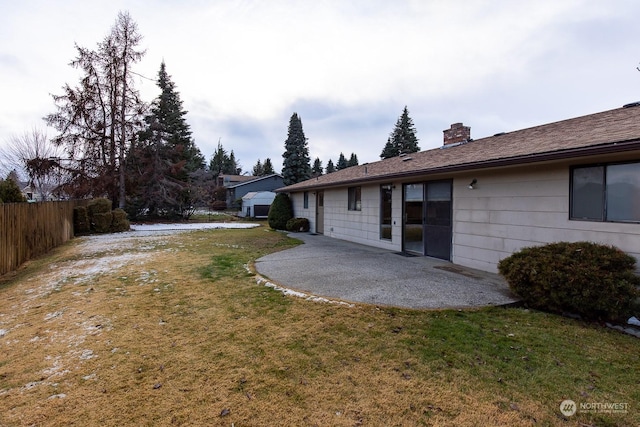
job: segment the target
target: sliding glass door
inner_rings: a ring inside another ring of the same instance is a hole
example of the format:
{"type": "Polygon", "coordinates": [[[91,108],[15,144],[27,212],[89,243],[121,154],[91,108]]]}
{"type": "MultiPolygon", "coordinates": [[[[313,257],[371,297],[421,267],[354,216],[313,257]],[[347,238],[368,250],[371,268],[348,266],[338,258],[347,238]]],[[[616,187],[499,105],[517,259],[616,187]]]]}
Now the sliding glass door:
{"type": "Polygon", "coordinates": [[[406,184],[404,187],[404,210],[403,233],[403,250],[407,252],[413,252],[423,254],[423,234],[424,212],[424,184],[406,184]]]}
{"type": "Polygon", "coordinates": [[[451,256],[452,224],[452,182],[448,180],[404,185],[403,226],[403,251],[449,260],[451,256]]]}
{"type": "Polygon", "coordinates": [[[432,182],[427,184],[426,220],[425,229],[425,255],[442,259],[450,260],[451,249],[452,231],[451,225],[452,221],[452,212],[451,181],[442,181],[438,182],[432,182]]]}

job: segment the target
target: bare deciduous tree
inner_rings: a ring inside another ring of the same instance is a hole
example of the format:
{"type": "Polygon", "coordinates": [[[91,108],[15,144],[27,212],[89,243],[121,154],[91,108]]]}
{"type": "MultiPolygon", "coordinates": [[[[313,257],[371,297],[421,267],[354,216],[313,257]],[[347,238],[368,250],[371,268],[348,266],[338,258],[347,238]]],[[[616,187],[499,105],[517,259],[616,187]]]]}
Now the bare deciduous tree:
{"type": "Polygon", "coordinates": [[[28,177],[29,183],[38,195],[40,200],[49,200],[52,192],[60,185],[61,171],[55,166],[60,162],[56,160],[59,156],[59,149],[48,140],[46,132],[35,127],[21,135],[12,136],[0,150],[0,156],[6,160],[5,168],[20,171],[28,177]]]}
{"type": "Polygon", "coordinates": [[[108,36],[98,45],[96,50],[90,50],[76,45],[78,55],[69,65],[84,72],[77,87],[72,87],[68,84],[64,85],[62,95],[52,95],[58,111],[45,117],[46,122],[61,133],[52,139],[55,144],[63,147],[73,169],[70,185],[73,195],[81,197],[106,195],[123,207],[125,203],[125,161],[126,149],[140,129],[146,105],[141,100],[135,87],[132,66],[143,58],[144,51],[136,50],[142,39],[136,24],[127,12],[120,12],[108,36]]]}

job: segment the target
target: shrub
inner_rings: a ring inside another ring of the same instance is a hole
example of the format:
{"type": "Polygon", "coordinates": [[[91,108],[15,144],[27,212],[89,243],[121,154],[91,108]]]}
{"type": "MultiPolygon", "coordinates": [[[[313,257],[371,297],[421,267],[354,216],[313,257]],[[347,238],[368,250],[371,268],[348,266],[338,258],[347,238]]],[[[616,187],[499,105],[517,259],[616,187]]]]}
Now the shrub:
{"type": "Polygon", "coordinates": [[[287,223],[293,216],[293,212],[291,202],[289,196],[284,193],[278,193],[271,205],[268,215],[268,224],[272,229],[281,230],[286,230],[287,223]]]}
{"type": "Polygon", "coordinates": [[[122,232],[130,230],[130,224],[127,218],[127,214],[122,208],[118,208],[112,211],[112,215],[111,232],[122,232]]]}
{"type": "Polygon", "coordinates": [[[222,211],[227,209],[227,206],[226,201],[218,200],[215,201],[211,203],[211,208],[216,211],[222,211]]]}
{"type": "Polygon", "coordinates": [[[105,213],[99,212],[101,213],[94,213],[91,217],[91,222],[93,230],[98,233],[107,233],[111,231],[111,226],[113,219],[113,215],[111,211],[105,213]]]}
{"type": "Polygon", "coordinates": [[[88,213],[87,206],[79,206],[74,208],[74,234],[80,234],[89,233],[91,228],[88,213]]]}
{"type": "Polygon", "coordinates": [[[74,208],[74,229],[77,234],[93,232],[103,233],[129,231],[130,224],[127,218],[127,213],[122,209],[118,208],[112,211],[112,203],[109,199],[103,198],[98,198],[89,202],[86,207],[82,206],[74,208]]]}
{"type": "Polygon", "coordinates": [[[560,242],[542,246],[525,248],[500,261],[498,265],[499,272],[504,276],[512,290],[528,305],[534,308],[558,313],[567,312],[577,314],[587,319],[612,320],[620,320],[632,314],[639,296],[640,277],[634,275],[635,259],[617,248],[588,242],[578,242],[574,243],[560,242]]]}
{"type": "Polygon", "coordinates": [[[111,212],[112,208],[112,203],[109,199],[103,198],[97,198],[90,201],[87,206],[89,217],[91,218],[97,213],[106,213],[111,212]]]}
{"type": "Polygon", "coordinates": [[[293,218],[288,220],[286,224],[286,230],[294,232],[308,232],[310,228],[309,220],[306,218],[293,218]]]}

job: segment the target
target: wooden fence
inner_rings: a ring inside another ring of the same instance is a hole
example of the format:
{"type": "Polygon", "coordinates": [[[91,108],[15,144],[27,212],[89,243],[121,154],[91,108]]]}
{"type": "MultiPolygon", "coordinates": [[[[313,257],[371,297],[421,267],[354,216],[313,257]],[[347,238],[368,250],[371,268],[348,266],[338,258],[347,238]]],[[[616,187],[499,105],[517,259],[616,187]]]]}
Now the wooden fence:
{"type": "Polygon", "coordinates": [[[83,200],[43,202],[35,203],[10,203],[0,204],[0,275],[15,270],[26,261],[43,254],[73,238],[74,234],[73,225],[73,208],[87,202],[83,200]]]}

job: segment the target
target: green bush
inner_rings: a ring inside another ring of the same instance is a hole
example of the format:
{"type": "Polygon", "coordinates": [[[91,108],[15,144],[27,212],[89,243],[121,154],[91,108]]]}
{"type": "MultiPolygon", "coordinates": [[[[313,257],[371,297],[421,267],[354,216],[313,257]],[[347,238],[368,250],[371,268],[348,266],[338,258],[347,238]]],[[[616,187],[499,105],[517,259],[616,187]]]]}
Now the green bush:
{"type": "Polygon", "coordinates": [[[268,215],[268,224],[272,229],[281,230],[286,230],[287,223],[293,216],[293,212],[291,202],[289,196],[284,193],[278,193],[271,205],[268,215]]]}
{"type": "Polygon", "coordinates": [[[93,231],[100,233],[109,233],[111,230],[111,226],[113,219],[113,215],[111,211],[103,213],[94,213],[91,217],[91,223],[93,231]]]}
{"type": "Polygon", "coordinates": [[[97,198],[90,201],[87,206],[89,217],[91,218],[97,213],[106,213],[111,212],[112,208],[112,203],[109,199],[105,198],[97,198]]]}
{"type": "Polygon", "coordinates": [[[87,207],[85,206],[78,206],[74,208],[74,234],[82,234],[89,233],[91,229],[91,224],[89,219],[87,207]]]}
{"type": "Polygon", "coordinates": [[[309,220],[306,218],[293,218],[286,222],[286,230],[294,232],[308,232],[310,228],[309,220]]]}
{"type": "Polygon", "coordinates": [[[625,320],[637,307],[637,300],[640,295],[640,278],[634,272],[636,260],[616,247],[586,242],[578,242],[574,243],[560,242],[542,246],[525,248],[500,261],[498,265],[499,272],[504,276],[512,290],[530,307],[558,313],[567,312],[579,315],[586,319],[599,320],[625,320]]]}
{"type": "Polygon", "coordinates": [[[74,208],[74,231],[78,234],[93,232],[100,233],[121,232],[130,230],[130,224],[127,218],[127,213],[122,209],[118,208],[112,211],[112,203],[109,199],[103,198],[98,198],[89,202],[86,207],[82,206],[74,208]]]}
{"type": "Polygon", "coordinates": [[[111,232],[122,232],[130,230],[130,224],[127,218],[127,214],[122,208],[117,208],[112,211],[112,217],[111,232]]]}

